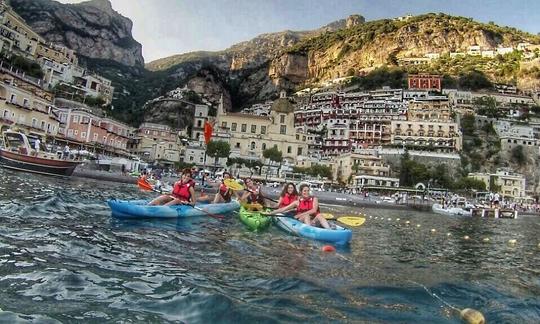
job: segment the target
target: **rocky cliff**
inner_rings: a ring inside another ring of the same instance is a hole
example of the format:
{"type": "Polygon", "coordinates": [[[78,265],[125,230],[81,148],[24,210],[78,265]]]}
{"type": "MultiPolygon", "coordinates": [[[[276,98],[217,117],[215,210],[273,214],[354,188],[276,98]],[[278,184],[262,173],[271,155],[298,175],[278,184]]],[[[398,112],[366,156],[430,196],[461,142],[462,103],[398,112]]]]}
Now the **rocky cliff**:
{"type": "Polygon", "coordinates": [[[131,33],[132,23],[130,19],[122,16],[112,8],[111,3],[107,0],[93,0],[75,4],[64,4],[51,0],[10,0],[10,4],[13,8],[33,29],[50,42],[64,45],[76,51],[79,55],[90,58],[112,60],[127,66],[136,67],[142,67],[144,63],[141,44],[134,40],[131,33]]]}

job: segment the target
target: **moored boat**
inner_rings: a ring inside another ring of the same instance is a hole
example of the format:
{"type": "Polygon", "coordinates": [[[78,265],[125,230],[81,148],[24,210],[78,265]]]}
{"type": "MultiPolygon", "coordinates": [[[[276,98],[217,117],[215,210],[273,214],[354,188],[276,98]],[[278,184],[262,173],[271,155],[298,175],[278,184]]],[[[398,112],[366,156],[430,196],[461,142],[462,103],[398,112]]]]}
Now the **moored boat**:
{"type": "Polygon", "coordinates": [[[301,222],[291,217],[274,217],[275,223],[284,230],[292,234],[316,240],[333,243],[337,245],[344,245],[349,243],[352,238],[352,231],[335,224],[335,229],[326,229],[308,225],[301,222]]]}
{"type": "Polygon", "coordinates": [[[0,148],[0,165],[5,168],[49,175],[62,176],[71,176],[75,168],[82,162],[67,159],[63,159],[55,154],[47,152],[45,147],[41,145],[42,149],[38,150],[33,149],[28,137],[23,133],[17,131],[7,130],[2,133],[2,144],[0,148]]]}
{"type": "Polygon", "coordinates": [[[241,206],[236,200],[229,203],[213,204],[197,204],[194,209],[191,205],[158,206],[151,206],[147,205],[149,201],[145,200],[137,200],[127,201],[113,199],[108,200],[108,204],[112,211],[112,216],[119,218],[166,218],[189,217],[215,215],[226,214],[238,210],[241,206]]]}
{"type": "Polygon", "coordinates": [[[463,208],[459,207],[455,207],[447,206],[449,207],[444,207],[440,204],[433,204],[432,207],[432,211],[439,214],[448,215],[471,216],[472,214],[472,210],[468,207],[463,208]]]}
{"type": "Polygon", "coordinates": [[[267,228],[271,223],[271,217],[262,215],[260,211],[251,211],[247,209],[243,206],[240,207],[239,215],[241,222],[247,226],[250,230],[255,231],[261,231],[267,228]]]}

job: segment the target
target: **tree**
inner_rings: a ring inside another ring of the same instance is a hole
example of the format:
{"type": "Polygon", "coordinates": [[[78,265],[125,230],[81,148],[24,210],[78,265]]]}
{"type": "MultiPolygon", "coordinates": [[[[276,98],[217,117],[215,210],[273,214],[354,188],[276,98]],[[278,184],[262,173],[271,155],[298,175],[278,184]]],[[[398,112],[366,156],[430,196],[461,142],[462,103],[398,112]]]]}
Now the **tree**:
{"type": "Polygon", "coordinates": [[[523,165],[526,161],[526,157],[523,148],[523,146],[519,145],[515,147],[514,147],[511,152],[512,159],[520,165],[523,165]]]}
{"type": "Polygon", "coordinates": [[[230,147],[229,143],[222,141],[210,141],[207,145],[206,150],[206,154],[209,156],[214,158],[214,166],[217,170],[217,166],[218,158],[228,158],[230,154],[230,147]]]}
{"type": "Polygon", "coordinates": [[[281,150],[280,152],[276,146],[270,148],[263,151],[263,158],[268,159],[273,162],[279,163],[278,170],[277,172],[279,176],[279,174],[283,160],[283,156],[281,150]]]}
{"type": "Polygon", "coordinates": [[[473,114],[466,114],[462,116],[460,121],[462,130],[463,131],[463,135],[467,135],[470,136],[474,135],[475,127],[475,118],[473,114]]]}

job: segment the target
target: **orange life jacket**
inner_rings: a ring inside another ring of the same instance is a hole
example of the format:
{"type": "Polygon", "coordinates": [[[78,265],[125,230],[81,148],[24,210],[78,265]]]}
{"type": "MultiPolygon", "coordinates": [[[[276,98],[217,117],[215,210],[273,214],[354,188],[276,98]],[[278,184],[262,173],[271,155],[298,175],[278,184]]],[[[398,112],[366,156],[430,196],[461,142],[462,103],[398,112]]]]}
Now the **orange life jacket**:
{"type": "MultiPolygon", "coordinates": [[[[297,215],[308,211],[312,209],[313,208],[313,204],[314,198],[312,197],[310,197],[306,199],[300,199],[296,211],[297,215]]],[[[321,209],[317,208],[317,211],[313,214],[310,216],[315,216],[319,214],[321,209]]]]}
{"type": "Polygon", "coordinates": [[[290,193],[285,193],[285,195],[281,197],[281,201],[278,208],[282,208],[287,206],[298,199],[298,196],[293,194],[293,195],[288,194],[290,193]]]}
{"type": "Polygon", "coordinates": [[[183,183],[180,181],[176,183],[173,189],[172,195],[176,198],[184,201],[189,202],[191,198],[191,194],[189,189],[192,187],[194,188],[195,187],[195,183],[191,178],[187,183],[183,183]]]}

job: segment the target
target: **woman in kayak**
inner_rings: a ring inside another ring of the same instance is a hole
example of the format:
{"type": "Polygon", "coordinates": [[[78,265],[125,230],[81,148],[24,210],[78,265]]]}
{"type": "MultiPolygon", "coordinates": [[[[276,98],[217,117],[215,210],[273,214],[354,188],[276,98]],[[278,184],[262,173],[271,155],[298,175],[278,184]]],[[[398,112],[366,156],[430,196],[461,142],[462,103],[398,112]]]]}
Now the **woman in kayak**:
{"type": "Polygon", "coordinates": [[[248,204],[259,204],[263,206],[264,206],[264,197],[261,191],[261,189],[259,185],[255,184],[255,182],[250,178],[246,178],[244,181],[245,187],[246,192],[243,194],[240,200],[248,204]]]}
{"type": "Polygon", "coordinates": [[[310,195],[310,190],[309,185],[303,184],[299,187],[300,191],[301,197],[287,206],[278,209],[269,213],[270,215],[275,214],[286,212],[295,208],[296,208],[296,214],[294,217],[300,221],[308,225],[315,226],[317,224],[326,229],[331,229],[330,225],[325,218],[320,215],[320,211],[317,198],[310,195]]]}
{"type": "Polygon", "coordinates": [[[191,169],[184,169],[182,173],[181,179],[174,184],[173,191],[171,195],[163,195],[151,201],[148,205],[162,205],[169,206],[181,204],[189,204],[193,206],[195,205],[196,198],[195,195],[195,181],[191,177],[191,169]]]}
{"type": "Polygon", "coordinates": [[[230,173],[226,171],[224,172],[223,173],[223,179],[221,183],[213,201],[214,204],[219,203],[227,203],[231,202],[231,199],[234,193],[238,199],[238,195],[234,190],[230,189],[225,185],[224,181],[228,179],[233,179],[230,173]]]}
{"type": "Polygon", "coordinates": [[[294,202],[294,201],[298,200],[299,197],[296,187],[293,183],[287,183],[284,187],[280,195],[278,202],[278,208],[282,208],[287,206],[294,202]]]}

